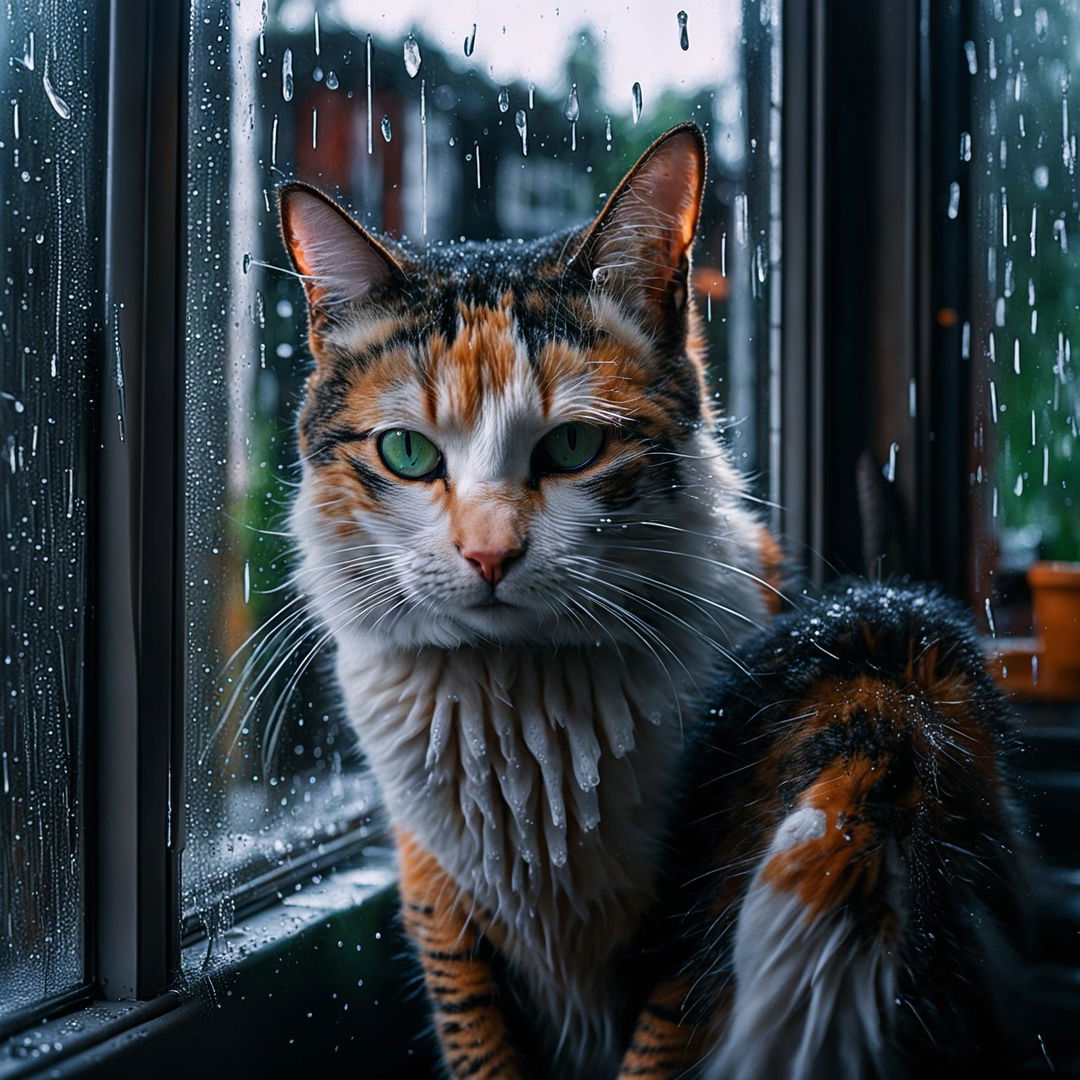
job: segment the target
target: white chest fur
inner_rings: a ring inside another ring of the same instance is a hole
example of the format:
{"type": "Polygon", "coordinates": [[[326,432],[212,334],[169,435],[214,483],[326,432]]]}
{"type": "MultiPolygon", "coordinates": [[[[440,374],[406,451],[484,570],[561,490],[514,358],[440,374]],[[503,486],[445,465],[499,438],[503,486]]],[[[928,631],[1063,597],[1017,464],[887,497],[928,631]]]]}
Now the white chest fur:
{"type": "Polygon", "coordinates": [[[339,653],[339,670],[352,716],[395,823],[412,832],[464,889],[508,928],[506,953],[556,1028],[603,1043],[614,1038],[610,1017],[597,999],[605,997],[605,961],[614,946],[628,937],[651,898],[660,841],[681,741],[682,714],[691,714],[693,689],[672,679],[652,655],[610,648],[545,650],[426,649],[409,653],[389,653],[352,642],[339,653]]]}

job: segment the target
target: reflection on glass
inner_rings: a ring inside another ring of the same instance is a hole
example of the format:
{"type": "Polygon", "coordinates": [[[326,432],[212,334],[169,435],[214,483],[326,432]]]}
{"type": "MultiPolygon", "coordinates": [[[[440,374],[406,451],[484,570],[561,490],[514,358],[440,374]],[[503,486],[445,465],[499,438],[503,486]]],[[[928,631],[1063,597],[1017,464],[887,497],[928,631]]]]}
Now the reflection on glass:
{"type": "Polygon", "coordinates": [[[84,981],[83,694],[87,565],[86,522],[91,404],[96,395],[93,359],[103,307],[99,286],[104,274],[98,224],[103,220],[102,166],[105,116],[99,106],[105,77],[94,61],[104,44],[96,9],[63,10],[8,4],[0,15],[0,249],[3,261],[0,292],[0,642],[0,1015],[59,995],[84,981]]]}
{"type": "Polygon", "coordinates": [[[512,10],[496,3],[401,3],[376,15],[362,2],[323,5],[291,0],[265,5],[196,4],[192,26],[188,206],[188,247],[186,608],[188,615],[188,795],[184,885],[187,905],[213,932],[229,925],[233,890],[252,874],[363,820],[372,797],[337,705],[329,642],[289,588],[288,506],[297,475],[293,423],[307,369],[302,289],[285,267],[276,227],[273,187],[284,178],[303,178],[338,196],[364,224],[423,245],[469,238],[532,237],[589,219],[629,166],[659,133],[690,118],[706,129],[713,156],[693,279],[709,336],[718,415],[730,414],[729,436],[742,464],[768,473],[772,438],[761,403],[772,370],[769,350],[776,302],[779,108],[778,3],[727,0],[691,10],[684,4],[595,2],[571,13],[544,3],[512,10]]]}
{"type": "Polygon", "coordinates": [[[1080,448],[1077,425],[1080,420],[1080,363],[1074,355],[1080,326],[1080,236],[1078,229],[1077,136],[1080,102],[1076,80],[1080,14],[1068,0],[1049,0],[1039,5],[977,4],[977,37],[964,48],[974,95],[973,132],[962,135],[957,170],[971,177],[973,324],[964,331],[965,349],[976,368],[971,479],[977,497],[974,590],[998,634],[1027,632],[1032,624],[1020,605],[1010,603],[1023,591],[1022,574],[1035,559],[1080,560],[1080,448]]]}

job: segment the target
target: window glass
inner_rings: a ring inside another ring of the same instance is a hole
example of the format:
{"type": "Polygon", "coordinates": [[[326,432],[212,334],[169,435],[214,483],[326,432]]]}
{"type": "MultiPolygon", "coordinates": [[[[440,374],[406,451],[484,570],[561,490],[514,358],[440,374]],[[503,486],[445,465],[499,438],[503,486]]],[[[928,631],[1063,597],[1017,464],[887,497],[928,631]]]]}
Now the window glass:
{"type": "Polygon", "coordinates": [[[973,130],[960,138],[956,183],[948,194],[948,218],[958,218],[961,198],[971,198],[971,274],[975,298],[972,325],[964,330],[965,362],[975,365],[971,477],[975,498],[974,588],[989,628],[999,635],[1031,631],[1023,574],[1035,559],[1080,560],[1080,447],[1077,424],[1080,419],[1080,359],[1073,355],[1080,341],[1080,231],[1078,227],[1077,122],[1080,117],[1080,88],[1076,80],[1080,34],[1080,11],[1067,0],[1046,0],[1041,4],[995,1],[975,5],[977,37],[965,44],[965,61],[974,87],[973,130]],[[970,194],[962,190],[960,176],[970,175],[970,194]]]}
{"type": "Polygon", "coordinates": [[[104,110],[100,108],[106,73],[98,62],[105,36],[96,9],[44,4],[9,4],[0,9],[0,39],[4,60],[0,71],[0,559],[0,1015],[54,997],[85,981],[84,934],[83,703],[87,565],[88,446],[95,389],[92,347],[99,343],[101,314],[104,110]]]}
{"type": "Polygon", "coordinates": [[[183,868],[186,906],[213,930],[229,924],[235,890],[245,879],[363,821],[373,799],[333,685],[332,643],[308,621],[288,584],[292,553],[286,515],[298,476],[293,425],[308,367],[302,289],[289,273],[276,228],[273,187],[283,179],[300,177],[336,195],[366,224],[423,245],[455,238],[530,237],[588,220],[639,154],[668,127],[691,118],[707,131],[711,153],[709,184],[695,263],[695,287],[707,328],[717,409],[741,464],[768,475],[774,438],[764,404],[773,369],[770,342],[778,293],[779,3],[731,0],[698,4],[600,0],[576,7],[408,0],[378,10],[358,0],[319,5],[303,0],[261,4],[195,3],[191,31],[187,226],[186,451],[187,839],[183,868]]]}

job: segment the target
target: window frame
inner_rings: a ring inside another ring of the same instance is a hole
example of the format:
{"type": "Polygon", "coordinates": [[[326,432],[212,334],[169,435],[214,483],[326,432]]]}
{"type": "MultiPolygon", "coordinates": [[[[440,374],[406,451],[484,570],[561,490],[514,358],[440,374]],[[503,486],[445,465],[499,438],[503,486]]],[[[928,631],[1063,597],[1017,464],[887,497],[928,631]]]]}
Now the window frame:
{"type": "Polygon", "coordinates": [[[180,384],[182,268],[179,261],[180,195],[179,170],[183,167],[182,118],[186,11],[172,0],[115,0],[110,4],[105,312],[100,371],[101,418],[125,408],[127,440],[123,442],[102,422],[100,436],[95,607],[91,633],[98,644],[93,695],[94,855],[91,861],[95,902],[90,922],[96,987],[106,999],[149,999],[175,981],[179,948],[178,881],[183,840],[182,737],[179,668],[183,623],[177,602],[181,568],[180,384]],[[123,354],[126,399],[122,406],[115,380],[107,378],[111,334],[123,354]]]}
{"type": "Polygon", "coordinates": [[[796,566],[814,588],[840,573],[867,573],[855,476],[861,452],[872,447],[879,466],[887,462],[891,443],[898,444],[896,479],[886,490],[902,532],[900,557],[885,562],[883,570],[938,582],[950,593],[968,600],[968,475],[971,365],[960,364],[962,325],[972,317],[967,273],[970,223],[964,197],[956,221],[945,217],[951,179],[966,187],[968,165],[959,161],[960,132],[969,130],[970,96],[962,44],[971,37],[974,0],[899,0],[891,4],[847,5],[811,0],[805,5],[785,4],[784,227],[781,528],[796,566]]]}

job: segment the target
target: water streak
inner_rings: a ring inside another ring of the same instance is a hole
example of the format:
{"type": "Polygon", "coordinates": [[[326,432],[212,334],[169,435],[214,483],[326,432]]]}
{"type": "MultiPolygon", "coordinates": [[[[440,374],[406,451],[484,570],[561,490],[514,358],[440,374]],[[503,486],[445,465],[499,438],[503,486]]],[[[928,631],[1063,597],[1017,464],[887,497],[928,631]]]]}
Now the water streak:
{"type": "Polygon", "coordinates": [[[289,102],[293,99],[294,93],[293,56],[291,48],[285,48],[282,61],[282,96],[285,101],[289,102]]]}

